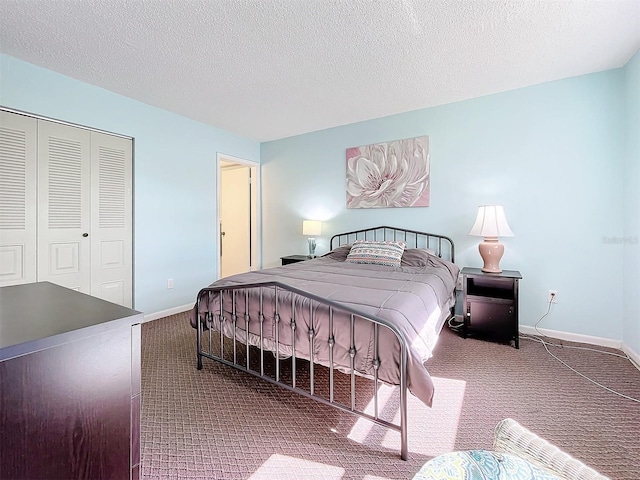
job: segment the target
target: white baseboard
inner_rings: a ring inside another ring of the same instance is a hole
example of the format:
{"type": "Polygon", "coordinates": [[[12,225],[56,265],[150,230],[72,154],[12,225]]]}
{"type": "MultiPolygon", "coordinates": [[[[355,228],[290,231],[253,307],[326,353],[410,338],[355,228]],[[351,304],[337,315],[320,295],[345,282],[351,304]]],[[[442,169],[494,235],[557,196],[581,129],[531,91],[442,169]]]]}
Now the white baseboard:
{"type": "Polygon", "coordinates": [[[631,360],[638,370],[640,370],[640,355],[629,347],[629,346],[623,343],[622,344],[622,349],[627,355],[631,360]]]}
{"type": "Polygon", "coordinates": [[[550,337],[562,340],[601,346],[618,349],[622,350],[622,343],[620,340],[616,340],[600,337],[591,336],[573,333],[540,328],[536,329],[533,327],[520,324],[519,329],[521,333],[532,335],[538,335],[538,332],[550,337]]]}
{"type": "Polygon", "coordinates": [[[519,329],[521,333],[532,335],[538,335],[538,332],[553,338],[563,340],[613,348],[623,351],[627,355],[634,366],[640,370],[640,355],[621,341],[605,338],[552,330],[542,328],[538,328],[538,331],[533,327],[520,325],[519,329]]]}
{"type": "Polygon", "coordinates": [[[188,304],[161,311],[149,314],[145,314],[143,322],[147,322],[155,320],[187,311],[193,308],[194,303],[188,304]]]}

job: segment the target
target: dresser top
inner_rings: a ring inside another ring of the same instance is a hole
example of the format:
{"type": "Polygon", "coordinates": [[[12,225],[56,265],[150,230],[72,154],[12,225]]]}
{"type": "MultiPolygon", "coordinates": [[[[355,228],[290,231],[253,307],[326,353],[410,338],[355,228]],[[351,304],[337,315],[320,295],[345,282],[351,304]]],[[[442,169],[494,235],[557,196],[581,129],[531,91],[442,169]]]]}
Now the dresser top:
{"type": "Polygon", "coordinates": [[[128,324],[141,323],[142,314],[134,310],[48,282],[39,282],[0,288],[0,361],[9,357],[24,354],[32,351],[97,333],[128,324]]]}

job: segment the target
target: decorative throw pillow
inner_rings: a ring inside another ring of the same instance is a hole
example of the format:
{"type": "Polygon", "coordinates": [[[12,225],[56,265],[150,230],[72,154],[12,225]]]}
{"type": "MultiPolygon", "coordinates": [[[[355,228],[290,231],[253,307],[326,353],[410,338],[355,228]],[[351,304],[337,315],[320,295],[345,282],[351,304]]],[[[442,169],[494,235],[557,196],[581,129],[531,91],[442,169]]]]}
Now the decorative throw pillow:
{"type": "Polygon", "coordinates": [[[353,244],[349,253],[345,261],[350,263],[382,265],[393,267],[400,267],[401,259],[405,246],[405,242],[389,241],[376,241],[356,240],[353,244]]]}
{"type": "Polygon", "coordinates": [[[436,457],[424,464],[420,471],[414,476],[412,480],[484,480],[488,479],[497,480],[562,480],[562,478],[535,466],[523,459],[514,455],[483,450],[472,450],[470,451],[460,451],[448,453],[436,457]]]}

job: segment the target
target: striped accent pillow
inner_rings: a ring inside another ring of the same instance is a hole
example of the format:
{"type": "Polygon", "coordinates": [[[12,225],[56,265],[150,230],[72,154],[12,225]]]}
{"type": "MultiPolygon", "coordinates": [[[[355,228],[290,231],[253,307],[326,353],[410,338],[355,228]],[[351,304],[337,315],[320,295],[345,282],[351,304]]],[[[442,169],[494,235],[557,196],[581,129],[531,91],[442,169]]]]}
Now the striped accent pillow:
{"type": "Polygon", "coordinates": [[[350,263],[382,265],[393,267],[400,267],[402,255],[405,248],[405,242],[389,241],[378,241],[356,240],[353,244],[349,253],[345,261],[350,263]]]}

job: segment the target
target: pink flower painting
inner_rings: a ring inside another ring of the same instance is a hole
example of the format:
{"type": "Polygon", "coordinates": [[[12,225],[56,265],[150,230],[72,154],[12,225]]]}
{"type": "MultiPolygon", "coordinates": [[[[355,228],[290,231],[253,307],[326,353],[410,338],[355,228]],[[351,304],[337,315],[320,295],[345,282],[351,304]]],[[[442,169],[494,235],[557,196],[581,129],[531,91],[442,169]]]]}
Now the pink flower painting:
{"type": "Polygon", "coordinates": [[[429,206],[430,196],[430,169],[429,136],[413,138],[359,147],[348,148],[346,152],[347,170],[347,208],[380,208],[403,207],[420,207],[429,206]]]}

